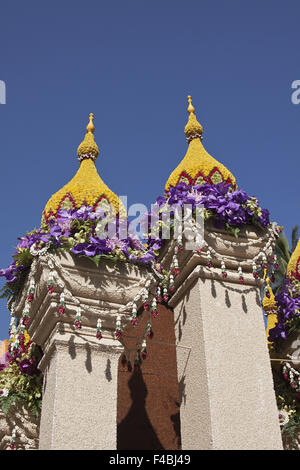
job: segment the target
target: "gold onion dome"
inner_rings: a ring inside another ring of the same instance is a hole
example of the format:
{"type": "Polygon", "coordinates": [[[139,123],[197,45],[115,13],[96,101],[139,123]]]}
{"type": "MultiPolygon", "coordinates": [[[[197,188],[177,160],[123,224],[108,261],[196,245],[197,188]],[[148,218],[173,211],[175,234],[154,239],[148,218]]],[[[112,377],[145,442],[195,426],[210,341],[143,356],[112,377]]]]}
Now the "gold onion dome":
{"type": "Polygon", "coordinates": [[[87,130],[84,139],[78,148],[77,153],[80,166],[76,174],[72,180],[50,198],[43,212],[42,221],[42,225],[48,222],[51,217],[55,217],[60,209],[78,209],[84,205],[92,207],[96,209],[99,205],[106,206],[110,205],[111,210],[114,215],[119,214],[120,217],[126,217],[126,211],[122,203],[119,199],[106,185],[100,177],[94,163],[99,154],[99,150],[93,135],[95,128],[93,122],[94,115],[91,113],[89,117],[89,122],[86,128],[87,130]]]}
{"type": "Polygon", "coordinates": [[[299,281],[300,281],[300,238],[298,242],[298,243],[289,261],[287,269],[287,275],[291,280],[295,279],[299,281]]]}
{"type": "Polygon", "coordinates": [[[229,170],[210,155],[208,153],[202,145],[202,135],[203,129],[201,125],[196,119],[195,110],[192,104],[191,96],[188,96],[188,107],[189,119],[184,131],[189,145],[186,155],[170,176],[165,187],[165,192],[169,191],[170,187],[175,187],[178,183],[183,182],[189,185],[202,185],[206,183],[213,184],[224,182],[231,184],[235,189],[236,185],[236,181],[235,178],[229,170]]]}

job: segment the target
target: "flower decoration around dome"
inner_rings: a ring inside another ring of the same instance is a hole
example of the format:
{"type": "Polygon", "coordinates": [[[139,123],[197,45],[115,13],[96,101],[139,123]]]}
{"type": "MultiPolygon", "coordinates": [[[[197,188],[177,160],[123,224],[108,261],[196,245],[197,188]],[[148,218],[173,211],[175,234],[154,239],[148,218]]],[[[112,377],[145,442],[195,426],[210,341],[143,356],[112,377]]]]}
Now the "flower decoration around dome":
{"type": "Polygon", "coordinates": [[[94,115],[91,113],[89,117],[89,122],[86,128],[87,132],[82,142],[78,148],[77,153],[80,166],[74,178],[49,199],[43,212],[41,224],[43,226],[49,224],[50,219],[55,218],[60,210],[74,210],[79,209],[83,206],[87,206],[95,210],[99,207],[106,211],[110,211],[113,216],[117,215],[121,218],[126,218],[127,214],[124,206],[118,197],[108,188],[99,175],[95,166],[95,161],[99,154],[99,150],[93,135],[95,128],[93,123],[94,115]]]}

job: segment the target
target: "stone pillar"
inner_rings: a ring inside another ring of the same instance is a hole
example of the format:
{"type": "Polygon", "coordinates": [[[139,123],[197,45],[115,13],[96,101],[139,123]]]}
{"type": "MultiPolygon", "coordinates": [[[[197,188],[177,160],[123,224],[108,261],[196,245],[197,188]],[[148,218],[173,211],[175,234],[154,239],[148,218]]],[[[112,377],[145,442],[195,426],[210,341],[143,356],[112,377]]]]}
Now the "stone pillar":
{"type": "MultiPolygon", "coordinates": [[[[32,340],[41,346],[44,354],[39,366],[44,375],[44,387],[39,442],[39,449],[102,449],[116,449],[117,435],[117,383],[118,361],[123,348],[121,342],[116,339],[114,333],[118,316],[120,316],[122,328],[126,326],[131,315],[130,308],[125,306],[138,296],[149,277],[147,270],[123,263],[103,261],[98,268],[92,261],[82,258],[78,260],[66,254],[38,258],[35,276],[36,285],[34,301],[31,306],[28,330],[32,340]],[[74,323],[79,303],[81,308],[81,329],[76,329],[74,323]],[[50,295],[47,288],[51,271],[55,273],[53,285],[55,291],[50,295]],[[103,338],[99,341],[96,337],[97,320],[102,320],[102,332],[103,338]],[[57,309],[64,291],[65,312],[60,316],[57,309]]],[[[22,297],[16,307],[17,314],[21,316],[26,300],[28,286],[25,286],[22,297]]]]}
{"type": "MultiPolygon", "coordinates": [[[[219,257],[213,256],[211,268],[207,267],[207,252],[205,248],[200,254],[185,249],[177,255],[181,271],[175,279],[175,292],[168,303],[174,310],[175,332],[178,346],[177,351],[178,380],[181,406],[180,410],[182,449],[282,449],[282,444],[265,330],[260,298],[260,285],[252,276],[252,260],[266,245],[267,241],[260,238],[260,234],[249,230],[241,233],[237,239],[225,232],[206,226],[204,238],[219,257]],[[221,273],[221,257],[227,266],[227,278],[223,279],[221,273]],[[237,267],[243,264],[244,284],[240,283],[237,267]]],[[[170,241],[162,257],[163,266],[170,266],[174,241],[170,241]]]]}

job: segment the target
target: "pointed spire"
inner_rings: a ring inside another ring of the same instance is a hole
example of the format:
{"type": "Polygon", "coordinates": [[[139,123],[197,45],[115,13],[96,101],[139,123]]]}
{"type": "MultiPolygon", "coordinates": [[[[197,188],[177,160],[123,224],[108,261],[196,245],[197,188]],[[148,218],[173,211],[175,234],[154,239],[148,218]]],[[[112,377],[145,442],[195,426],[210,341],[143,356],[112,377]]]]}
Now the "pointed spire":
{"type": "Polygon", "coordinates": [[[187,138],[188,142],[196,138],[200,138],[201,141],[202,139],[202,135],[203,129],[200,123],[197,121],[195,113],[195,109],[193,105],[192,104],[192,99],[190,95],[188,95],[188,101],[189,105],[187,110],[189,114],[189,119],[184,131],[187,138]]]}
{"type": "Polygon", "coordinates": [[[277,303],[271,285],[270,279],[267,275],[267,268],[264,271],[264,277],[266,284],[265,290],[265,294],[264,298],[262,302],[262,306],[267,316],[267,326],[266,333],[269,349],[273,349],[273,343],[268,339],[270,330],[274,328],[278,322],[277,313],[277,303]]]}
{"type": "Polygon", "coordinates": [[[79,146],[77,152],[78,158],[80,162],[84,159],[89,158],[91,158],[94,162],[99,154],[99,150],[97,145],[94,139],[94,135],[93,135],[95,128],[94,123],[93,125],[94,114],[90,112],[89,118],[89,122],[86,128],[87,132],[82,142],[79,146]]]}

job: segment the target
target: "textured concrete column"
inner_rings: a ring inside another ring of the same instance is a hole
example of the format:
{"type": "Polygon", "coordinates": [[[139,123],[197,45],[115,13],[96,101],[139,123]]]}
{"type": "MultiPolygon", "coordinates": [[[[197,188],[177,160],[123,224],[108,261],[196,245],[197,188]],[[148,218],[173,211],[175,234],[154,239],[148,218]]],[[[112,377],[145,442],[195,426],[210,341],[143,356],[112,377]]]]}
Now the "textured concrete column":
{"type": "MultiPolygon", "coordinates": [[[[36,292],[30,315],[29,333],[33,341],[42,347],[44,354],[39,366],[44,375],[44,387],[39,442],[39,449],[116,449],[117,439],[117,383],[118,361],[123,348],[114,335],[118,310],[132,300],[141,290],[146,281],[148,275],[147,271],[124,263],[103,262],[98,269],[90,260],[76,259],[68,255],[57,256],[51,260],[54,267],[60,266],[61,280],[54,278],[54,292],[50,296],[47,290],[50,269],[48,261],[42,258],[38,262],[36,276],[36,292]],[[75,299],[80,299],[82,329],[76,329],[74,323],[77,307],[75,299]],[[64,314],[59,317],[58,310],[60,294],[64,289],[66,308],[64,314]],[[102,338],[100,342],[96,337],[96,327],[99,317],[102,322],[102,338]]],[[[19,316],[22,312],[26,298],[27,286],[25,286],[23,295],[16,308],[19,316]]],[[[128,323],[130,312],[123,312],[121,316],[122,328],[128,323]]]]}
{"type": "MultiPolygon", "coordinates": [[[[177,358],[179,389],[181,405],[180,409],[182,449],[282,449],[282,444],[278,416],[260,299],[260,291],[258,283],[253,279],[251,261],[265,245],[260,242],[259,234],[245,231],[238,240],[221,231],[216,232],[208,226],[205,231],[205,239],[224,260],[229,273],[225,280],[221,277],[220,261],[213,260],[214,267],[208,269],[205,251],[201,255],[185,250],[179,254],[179,265],[183,268],[175,281],[176,290],[169,303],[173,307],[177,342],[177,358]],[[249,261],[248,272],[244,269],[245,284],[240,284],[237,271],[238,263],[249,261]],[[238,246],[236,242],[246,244],[238,246]]],[[[166,266],[169,262],[167,249],[163,261],[166,266]]]]}

